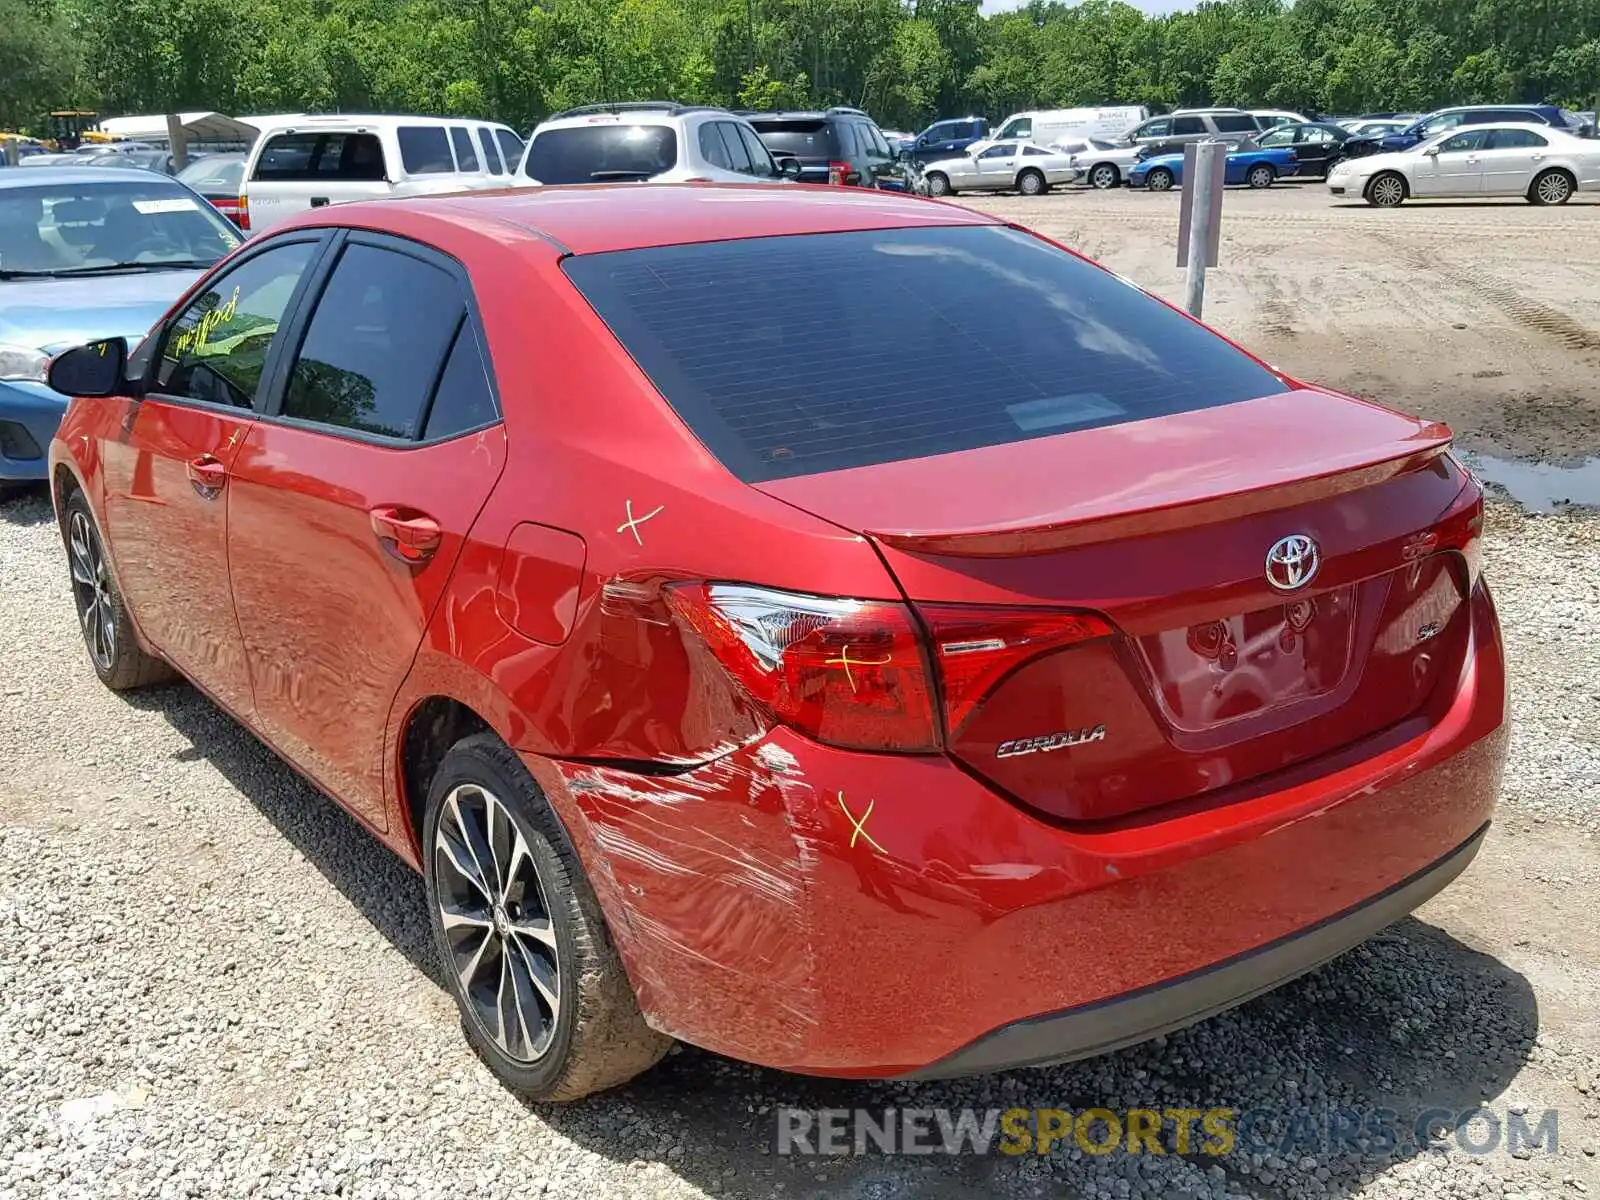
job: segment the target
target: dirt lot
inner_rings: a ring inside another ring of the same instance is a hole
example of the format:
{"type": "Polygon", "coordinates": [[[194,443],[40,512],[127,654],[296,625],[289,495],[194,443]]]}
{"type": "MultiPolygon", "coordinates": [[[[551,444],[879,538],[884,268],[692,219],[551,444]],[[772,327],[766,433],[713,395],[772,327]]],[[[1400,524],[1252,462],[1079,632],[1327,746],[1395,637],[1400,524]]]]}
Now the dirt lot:
{"type": "MultiPolygon", "coordinates": [[[[1600,521],[1583,511],[1532,517],[1505,503],[1493,509],[1488,555],[1513,667],[1514,746],[1500,818],[1470,872],[1414,917],[1303,981],[1158,1043],[1066,1068],[909,1087],[802,1080],[685,1049],[624,1090],[571,1107],[527,1109],[498,1088],[466,1048],[434,966],[419,882],[201,696],[177,686],[120,699],[94,682],[71,613],[60,544],[44,499],[0,504],[0,750],[0,1199],[174,1196],[527,1197],[845,1196],[867,1200],[1040,1196],[1114,1198],[1574,1197],[1600,1192],[1600,745],[1600,521]],[[1559,1149],[1522,1158],[1403,1147],[1372,1155],[1092,1156],[1062,1147],[1051,1157],[793,1159],[774,1155],[775,1107],[1270,1107],[1281,1111],[1470,1109],[1482,1103],[1501,1121],[1559,1111],[1559,1149]]],[[[1208,318],[1287,371],[1448,419],[1473,449],[1568,463],[1600,452],[1598,207],[1434,206],[1387,212],[1333,208],[1315,187],[1228,194],[1223,267],[1211,279],[1208,318]]],[[[1175,195],[1074,194],[980,202],[1099,257],[1124,275],[1176,299],[1175,195]]]]}
{"type": "MultiPolygon", "coordinates": [[[[1583,197],[1562,208],[1537,208],[1520,201],[1432,202],[1379,211],[1360,203],[1333,203],[1323,185],[1307,182],[1258,191],[1231,188],[1224,199],[1221,267],[1208,277],[1205,319],[1269,361],[1295,374],[1449,422],[1466,446],[1505,458],[1536,458],[1566,465],[1600,453],[1600,390],[1594,384],[1600,361],[1600,198],[1583,197]]],[[[1035,198],[960,199],[1050,235],[1175,302],[1183,300],[1183,274],[1175,265],[1179,195],[1123,190],[1105,193],[1076,190],[1035,198]]]]}

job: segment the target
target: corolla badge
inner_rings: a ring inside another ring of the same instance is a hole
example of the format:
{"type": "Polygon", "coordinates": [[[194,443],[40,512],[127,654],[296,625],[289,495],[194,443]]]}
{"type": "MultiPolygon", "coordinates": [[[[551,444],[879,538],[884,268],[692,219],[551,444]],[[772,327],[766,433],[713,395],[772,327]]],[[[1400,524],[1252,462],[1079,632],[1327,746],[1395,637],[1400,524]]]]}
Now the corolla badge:
{"type": "Polygon", "coordinates": [[[1049,734],[1012,740],[1001,743],[996,750],[996,757],[1003,758],[1042,752],[1050,752],[1070,747],[1105,740],[1107,727],[1100,725],[1073,730],[1064,730],[1049,734]]]}
{"type": "Polygon", "coordinates": [[[1318,572],[1320,565],[1320,553],[1316,541],[1306,534],[1294,534],[1282,538],[1272,545],[1266,556],[1265,575],[1269,584],[1279,591],[1292,591],[1308,585],[1318,572]]]}

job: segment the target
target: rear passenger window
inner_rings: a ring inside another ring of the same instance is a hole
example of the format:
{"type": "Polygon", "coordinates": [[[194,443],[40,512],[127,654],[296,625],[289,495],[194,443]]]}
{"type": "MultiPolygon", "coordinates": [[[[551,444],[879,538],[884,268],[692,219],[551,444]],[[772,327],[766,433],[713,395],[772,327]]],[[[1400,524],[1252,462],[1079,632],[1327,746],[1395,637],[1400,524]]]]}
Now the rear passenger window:
{"type": "Polygon", "coordinates": [[[521,160],[524,149],[524,144],[520,138],[509,129],[495,129],[495,137],[500,147],[508,172],[514,172],[521,160]]]}
{"type": "Polygon", "coordinates": [[[1534,131],[1528,130],[1501,129],[1490,131],[1487,149],[1529,149],[1546,147],[1550,144],[1547,139],[1534,131]]]}
{"type": "Polygon", "coordinates": [[[1208,131],[1202,118],[1198,116],[1181,116],[1173,119],[1172,128],[1173,135],[1186,135],[1201,134],[1208,131]]]}
{"type": "Polygon", "coordinates": [[[316,307],[290,375],[282,410],[284,416],[372,434],[409,439],[419,436],[426,401],[466,309],[456,278],[437,266],[397,251],[356,243],[345,248],[316,307]]]}
{"type": "Polygon", "coordinates": [[[504,174],[506,169],[501,165],[500,156],[496,149],[488,129],[480,126],[477,130],[477,135],[484,162],[489,173],[497,175],[504,174]]]}
{"type": "Polygon", "coordinates": [[[698,142],[702,156],[710,165],[725,169],[732,169],[731,162],[719,130],[720,122],[708,122],[701,125],[698,134],[698,142]]]}
{"type": "Polygon", "coordinates": [[[169,325],[157,369],[156,392],[255,410],[262,371],[281,321],[296,288],[318,245],[313,242],[293,242],[261,252],[218,278],[169,325]]]}
{"type": "Polygon", "coordinates": [[[484,365],[484,358],[471,322],[463,320],[452,347],[426,420],[423,436],[426,441],[444,438],[492,424],[498,416],[484,365]]]}
{"type": "Polygon", "coordinates": [[[397,131],[403,167],[406,173],[412,175],[450,172],[455,169],[447,136],[443,126],[400,126],[397,131]]]}
{"type": "Polygon", "coordinates": [[[743,142],[751,163],[751,174],[758,177],[776,177],[777,171],[769,152],[751,128],[740,125],[730,125],[730,128],[736,130],[743,142]]]}
{"type": "Polygon", "coordinates": [[[715,122],[716,129],[724,146],[730,168],[738,173],[751,174],[751,164],[748,151],[739,135],[738,127],[729,122],[715,122]]]}
{"type": "Polygon", "coordinates": [[[1249,114],[1218,114],[1213,118],[1216,129],[1220,132],[1256,132],[1260,127],[1255,117],[1249,114]]]}
{"type": "Polygon", "coordinates": [[[479,170],[477,155],[469,132],[465,127],[453,126],[449,130],[458,170],[465,172],[475,172],[479,170]]]}
{"type": "Polygon", "coordinates": [[[265,182],[316,181],[346,180],[353,181],[382,181],[385,177],[382,146],[377,136],[369,133],[305,131],[279,134],[268,139],[256,164],[252,179],[265,182]]]}

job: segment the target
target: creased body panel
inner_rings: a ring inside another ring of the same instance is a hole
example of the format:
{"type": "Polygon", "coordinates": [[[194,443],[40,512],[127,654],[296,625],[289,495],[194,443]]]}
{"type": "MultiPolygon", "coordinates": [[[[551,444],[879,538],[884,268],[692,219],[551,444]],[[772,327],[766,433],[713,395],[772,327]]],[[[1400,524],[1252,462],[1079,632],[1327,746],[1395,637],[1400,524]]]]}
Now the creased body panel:
{"type": "Polygon", "coordinates": [[[892,758],[828,750],[782,730],[717,762],[676,777],[644,777],[524,756],[570,825],[651,1023],[705,1048],[789,1070],[848,1076],[894,1075],[935,1062],[1005,1023],[1110,998],[1224,961],[1359,904],[1462,845],[1491,817],[1505,752],[1503,669],[1487,591],[1474,596],[1473,642],[1446,717],[1408,743],[1279,776],[1211,805],[1177,806],[1084,831],[1059,828],[1006,804],[947,760],[892,758]]]}

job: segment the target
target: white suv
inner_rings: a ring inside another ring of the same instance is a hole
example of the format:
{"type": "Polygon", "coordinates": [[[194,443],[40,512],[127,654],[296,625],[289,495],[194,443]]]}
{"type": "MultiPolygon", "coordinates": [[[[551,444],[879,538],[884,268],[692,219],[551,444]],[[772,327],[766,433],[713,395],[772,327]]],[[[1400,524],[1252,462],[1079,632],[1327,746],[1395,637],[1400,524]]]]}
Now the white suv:
{"type": "Polygon", "coordinates": [[[774,156],[747,121],[722,108],[686,106],[668,102],[628,102],[585,106],[558,113],[537,126],[530,137],[515,182],[517,186],[602,183],[624,181],[770,183],[798,175],[798,159],[774,156]]]}
{"type": "Polygon", "coordinates": [[[507,126],[477,120],[416,116],[342,115],[296,115],[259,119],[261,132],[247,156],[241,226],[254,232],[268,228],[300,212],[329,204],[382,197],[508,187],[524,148],[521,139],[507,126]]]}

